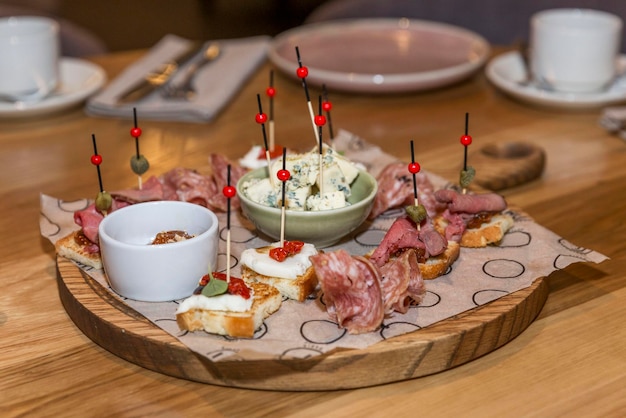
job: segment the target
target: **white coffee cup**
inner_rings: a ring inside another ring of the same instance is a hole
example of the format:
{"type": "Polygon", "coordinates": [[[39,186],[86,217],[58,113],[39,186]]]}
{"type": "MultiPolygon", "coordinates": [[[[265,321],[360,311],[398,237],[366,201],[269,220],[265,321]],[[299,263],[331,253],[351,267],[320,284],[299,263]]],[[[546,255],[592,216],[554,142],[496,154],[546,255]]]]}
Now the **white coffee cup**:
{"type": "Polygon", "coordinates": [[[0,96],[5,99],[17,101],[37,101],[43,99],[55,89],[59,82],[59,57],[60,53],[59,26],[57,22],[49,18],[32,16],[15,16],[0,19],[0,96]]]}
{"type": "Polygon", "coordinates": [[[537,83],[561,92],[581,93],[599,91],[606,88],[616,76],[617,60],[621,46],[622,20],[618,16],[602,11],[587,9],[552,9],[535,13],[531,19],[530,44],[530,68],[532,76],[537,83]]]}

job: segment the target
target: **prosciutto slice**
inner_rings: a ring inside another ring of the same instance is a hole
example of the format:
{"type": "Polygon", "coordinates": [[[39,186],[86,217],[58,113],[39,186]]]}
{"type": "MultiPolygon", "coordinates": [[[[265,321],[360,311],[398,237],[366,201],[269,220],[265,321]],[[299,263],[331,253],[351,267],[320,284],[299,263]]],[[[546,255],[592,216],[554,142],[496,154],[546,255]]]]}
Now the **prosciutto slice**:
{"type": "MultiPolygon", "coordinates": [[[[95,244],[99,243],[98,234],[99,225],[103,218],[104,220],[104,215],[96,209],[95,203],[93,203],[86,208],[82,210],[74,212],[74,221],[77,225],[81,226],[85,237],[95,244]]],[[[109,213],[129,205],[127,202],[115,199],[113,199],[109,213]]]]}
{"type": "Polygon", "coordinates": [[[123,200],[132,203],[138,203],[151,201],[168,200],[175,200],[176,195],[169,195],[169,199],[165,199],[164,187],[159,178],[155,176],[151,176],[148,180],[143,183],[141,189],[128,189],[111,192],[111,195],[119,200],[123,200]]]}
{"type": "MultiPolygon", "coordinates": [[[[226,158],[219,154],[211,154],[210,159],[211,166],[214,174],[213,177],[216,187],[216,189],[220,192],[215,194],[208,199],[208,205],[213,208],[223,211],[227,211],[227,199],[221,191],[228,183],[227,174],[228,172],[227,167],[229,163],[226,158]]],[[[231,176],[230,181],[231,185],[235,185],[238,181],[247,171],[247,169],[238,165],[231,165],[231,176]]],[[[239,199],[235,197],[231,199],[231,209],[235,210],[239,208],[239,199]]]]}
{"type": "MultiPolygon", "coordinates": [[[[414,192],[412,175],[408,172],[406,164],[399,162],[387,165],[377,177],[378,187],[378,191],[374,201],[373,207],[368,218],[373,219],[382,213],[389,209],[413,204],[414,200],[414,192]]],[[[416,184],[419,202],[426,208],[427,212],[430,216],[434,216],[441,208],[440,204],[434,197],[434,187],[425,173],[421,172],[416,174],[416,184]]]]}
{"type": "Polygon", "coordinates": [[[358,334],[374,331],[380,326],[384,318],[384,307],[380,284],[380,279],[378,271],[369,261],[362,257],[353,257],[346,251],[341,249],[334,252],[322,253],[310,257],[322,289],[329,317],[342,327],[347,329],[350,334],[358,334]]]}
{"type": "Polygon", "coordinates": [[[194,170],[180,167],[171,170],[163,175],[162,181],[167,186],[175,190],[178,200],[198,204],[207,207],[209,206],[208,202],[218,191],[216,184],[210,176],[203,175],[194,170]]]}

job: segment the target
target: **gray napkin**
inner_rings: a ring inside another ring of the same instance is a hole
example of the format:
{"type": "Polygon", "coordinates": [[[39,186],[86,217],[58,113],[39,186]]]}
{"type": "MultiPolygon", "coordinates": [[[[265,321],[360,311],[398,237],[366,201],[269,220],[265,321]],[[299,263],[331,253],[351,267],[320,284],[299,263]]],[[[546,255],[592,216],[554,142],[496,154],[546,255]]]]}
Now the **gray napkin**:
{"type": "MultiPolygon", "coordinates": [[[[159,91],[153,92],[136,103],[118,104],[116,99],[128,88],[164,62],[175,57],[190,45],[192,41],[173,35],[165,35],[147,54],[127,68],[103,90],[88,101],[86,108],[88,114],[102,116],[132,118],[134,106],[138,111],[143,119],[149,119],[173,121],[206,122],[212,120],[238,91],[246,80],[265,60],[271,38],[267,36],[224,40],[219,40],[221,54],[216,60],[203,67],[196,75],[195,84],[197,88],[197,96],[191,101],[163,98],[159,91]]],[[[185,74],[185,66],[169,81],[175,82],[177,77],[185,74]]],[[[185,64],[189,65],[201,56],[197,56],[185,64]]]]}

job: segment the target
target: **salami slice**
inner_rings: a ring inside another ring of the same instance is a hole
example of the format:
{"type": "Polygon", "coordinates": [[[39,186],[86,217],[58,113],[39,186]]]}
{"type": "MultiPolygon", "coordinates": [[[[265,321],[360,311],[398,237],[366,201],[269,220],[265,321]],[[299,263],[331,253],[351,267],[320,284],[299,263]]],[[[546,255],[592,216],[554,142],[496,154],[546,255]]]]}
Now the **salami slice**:
{"type": "Polygon", "coordinates": [[[378,271],[369,261],[362,257],[353,257],[346,251],[341,249],[336,251],[327,253],[321,253],[311,257],[323,294],[329,316],[350,333],[355,334],[370,332],[379,328],[384,318],[384,308],[378,271]]]}
{"type": "Polygon", "coordinates": [[[379,269],[381,277],[381,285],[383,292],[383,296],[385,311],[388,314],[394,311],[406,314],[412,302],[420,303],[425,293],[425,289],[419,268],[415,250],[410,249],[403,252],[399,257],[391,259],[379,269]]]}

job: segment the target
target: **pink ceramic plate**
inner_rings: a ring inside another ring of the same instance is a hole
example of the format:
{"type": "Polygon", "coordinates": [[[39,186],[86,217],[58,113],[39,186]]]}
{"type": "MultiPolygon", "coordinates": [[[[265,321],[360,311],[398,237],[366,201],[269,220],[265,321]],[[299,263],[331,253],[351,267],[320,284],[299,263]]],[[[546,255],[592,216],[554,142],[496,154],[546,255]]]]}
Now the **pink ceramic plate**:
{"type": "Polygon", "coordinates": [[[286,31],[275,37],[268,56],[278,69],[295,78],[298,65],[295,47],[299,49],[303,65],[309,68],[307,82],[319,86],[326,84],[327,88],[355,92],[384,93],[417,91],[436,88],[460,81],[475,73],[485,62],[490,52],[489,43],[480,35],[461,28],[441,23],[404,19],[372,19],[342,20],[306,25],[286,31]]]}

